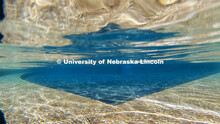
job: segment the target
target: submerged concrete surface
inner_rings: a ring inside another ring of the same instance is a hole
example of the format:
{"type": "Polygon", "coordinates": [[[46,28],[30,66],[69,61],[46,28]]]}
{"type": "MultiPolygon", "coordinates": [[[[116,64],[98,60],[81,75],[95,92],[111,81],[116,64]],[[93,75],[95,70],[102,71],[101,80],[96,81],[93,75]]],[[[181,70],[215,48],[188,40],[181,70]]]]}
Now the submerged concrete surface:
{"type": "Polygon", "coordinates": [[[66,124],[73,123],[85,123],[83,124],[92,123],[135,123],[220,123],[220,97],[219,99],[220,91],[220,73],[184,84],[169,89],[136,99],[120,105],[115,106],[106,104],[101,102],[76,95],[56,90],[41,86],[22,80],[20,77],[23,73],[4,75],[0,77],[0,108],[5,114],[7,122],[12,123],[62,123],[66,124]]]}
{"type": "MultiPolygon", "coordinates": [[[[18,0],[5,0],[5,11],[6,17],[4,21],[0,23],[0,31],[5,36],[2,43],[9,44],[27,46],[62,46],[69,45],[70,41],[62,38],[63,35],[76,34],[98,31],[103,27],[110,23],[114,23],[119,25],[123,28],[134,28],[151,29],[155,27],[159,27],[162,25],[167,25],[181,21],[187,20],[193,17],[193,15],[199,11],[215,6],[219,4],[219,0],[193,0],[195,1],[187,0],[146,0],[148,1],[140,0],[77,0],[24,0],[26,1],[18,0]]],[[[202,28],[203,24],[199,24],[202,28]]],[[[204,20],[201,17],[200,20],[204,20]]]]}

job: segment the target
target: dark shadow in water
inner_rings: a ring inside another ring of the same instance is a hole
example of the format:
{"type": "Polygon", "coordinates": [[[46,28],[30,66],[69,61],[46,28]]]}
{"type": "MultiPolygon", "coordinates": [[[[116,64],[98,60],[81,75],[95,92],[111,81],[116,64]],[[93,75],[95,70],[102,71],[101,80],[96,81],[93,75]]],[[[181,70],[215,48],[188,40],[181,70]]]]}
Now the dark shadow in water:
{"type": "Polygon", "coordinates": [[[31,73],[24,74],[21,78],[28,81],[44,86],[68,92],[72,93],[93,99],[101,101],[108,104],[117,105],[134,99],[170,88],[178,85],[202,78],[219,72],[219,63],[190,63],[173,61],[162,65],[98,65],[94,66],[90,65],[62,65],[56,66],[52,68],[48,67],[40,68],[34,68],[27,70],[31,73]]]}
{"type": "Polygon", "coordinates": [[[4,12],[4,0],[0,0],[0,20],[1,22],[4,18],[5,17],[4,12]]]}
{"type": "Polygon", "coordinates": [[[4,36],[0,33],[0,43],[2,43],[2,40],[4,36]]]}
{"type": "MultiPolygon", "coordinates": [[[[1,21],[5,18],[4,11],[4,0],[0,0],[0,21],[1,21]]],[[[3,36],[0,31],[0,43],[2,43],[2,41],[1,41],[3,37],[3,36]]]]}
{"type": "Polygon", "coordinates": [[[5,119],[4,114],[0,109],[0,124],[6,124],[6,120],[5,119]]]}

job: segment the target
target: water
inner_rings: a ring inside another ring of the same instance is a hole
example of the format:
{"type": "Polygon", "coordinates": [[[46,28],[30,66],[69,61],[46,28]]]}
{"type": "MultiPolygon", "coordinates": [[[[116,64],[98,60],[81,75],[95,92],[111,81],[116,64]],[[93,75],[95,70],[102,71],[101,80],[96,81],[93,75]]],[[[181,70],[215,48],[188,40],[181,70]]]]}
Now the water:
{"type": "MultiPolygon", "coordinates": [[[[103,64],[99,65],[64,65],[57,65],[53,63],[47,63],[43,68],[34,68],[26,69],[29,74],[22,75],[21,78],[30,82],[56,89],[72,93],[93,99],[101,101],[108,104],[116,105],[157,92],[188,82],[205,77],[212,74],[218,73],[219,69],[218,63],[191,63],[186,61],[176,60],[166,61],[164,65],[133,65],[129,64],[121,65],[116,64],[116,65],[103,64]]],[[[175,58],[179,59],[189,55],[190,54],[196,54],[207,51],[202,50],[202,48],[207,48],[210,44],[198,45],[183,45],[155,47],[135,47],[129,43],[134,42],[139,42],[143,41],[147,42],[151,42],[172,37],[178,37],[178,32],[168,33],[158,33],[154,31],[133,29],[120,29],[118,25],[114,24],[110,24],[96,32],[63,36],[63,37],[71,40],[73,44],[62,47],[45,47],[40,50],[49,54],[58,53],[65,55],[76,54],[87,56],[83,59],[95,60],[98,61],[105,58],[106,62],[109,59],[121,59],[125,60],[130,59],[134,60],[139,59],[160,59],[175,58]],[[135,52],[121,52],[118,50],[129,50],[127,51],[139,50],[135,52]],[[191,48],[186,50],[180,48],[187,48],[193,46],[199,48],[191,48]],[[111,52],[104,53],[96,51],[108,51],[113,51],[111,52]],[[156,57],[164,54],[168,54],[169,56],[156,57]],[[170,49],[178,49],[176,50],[168,50],[170,49]]],[[[215,45],[219,46],[217,42],[215,45]]],[[[215,50],[214,48],[209,51],[215,50]]]]}
{"type": "Polygon", "coordinates": [[[46,67],[39,69],[34,69],[28,70],[32,72],[21,76],[22,79],[41,85],[52,88],[72,93],[86,97],[104,102],[108,104],[116,105],[138,98],[173,87],[178,85],[205,77],[219,72],[219,63],[186,63],[174,62],[172,63],[168,63],[165,65],[114,65],[112,68],[112,65],[105,65],[87,66],[83,65],[79,66],[62,66],[50,68],[51,67],[46,67]]]}
{"type": "MultiPolygon", "coordinates": [[[[150,122],[171,123],[219,123],[220,116],[220,101],[219,97],[220,93],[220,59],[219,55],[220,51],[219,33],[220,29],[218,11],[220,7],[215,7],[199,13],[187,21],[172,24],[151,29],[145,29],[131,28],[123,29],[118,24],[111,23],[97,31],[93,32],[76,34],[68,34],[62,35],[62,41],[69,41],[68,45],[60,45],[55,42],[53,46],[45,45],[41,47],[12,45],[8,42],[1,42],[0,49],[0,109],[5,113],[7,121],[13,123],[44,123],[48,122],[55,123],[59,122],[66,123],[73,122],[77,123],[81,122],[114,123],[107,120],[118,120],[117,123],[142,121],[146,123],[150,122]],[[164,64],[98,64],[94,65],[86,64],[65,64],[63,59],[76,60],[92,60],[97,61],[105,59],[122,60],[138,60],[142,59],[151,60],[163,60],[164,64]],[[57,63],[58,58],[62,63],[57,63]]],[[[8,38],[8,34],[3,32],[6,38],[8,38]]],[[[14,37],[21,38],[15,34],[14,37]]]]}

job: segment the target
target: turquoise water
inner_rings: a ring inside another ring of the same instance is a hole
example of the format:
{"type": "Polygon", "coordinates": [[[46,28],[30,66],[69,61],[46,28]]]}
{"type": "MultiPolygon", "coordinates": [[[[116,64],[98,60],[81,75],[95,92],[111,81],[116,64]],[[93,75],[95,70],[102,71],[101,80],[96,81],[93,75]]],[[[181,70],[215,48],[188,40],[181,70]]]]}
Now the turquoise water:
{"type": "Polygon", "coordinates": [[[41,85],[52,88],[72,93],[86,97],[104,102],[108,104],[117,105],[138,98],[173,87],[178,85],[205,77],[219,72],[220,63],[199,63],[173,62],[169,62],[164,65],[101,65],[91,66],[87,65],[65,66],[53,66],[52,69],[50,64],[46,67],[29,69],[26,71],[31,72],[21,76],[22,79],[41,85]]]}
{"type": "MultiPolygon", "coordinates": [[[[41,61],[21,62],[24,64],[33,63],[36,65],[43,65],[43,67],[32,67],[19,70],[27,73],[20,77],[24,80],[44,86],[67,92],[72,93],[93,99],[101,101],[108,104],[116,105],[157,92],[173,87],[217,73],[220,71],[220,66],[218,62],[208,62],[192,63],[182,58],[196,54],[212,52],[218,52],[220,44],[218,43],[191,45],[182,45],[143,47],[136,47],[130,44],[132,42],[139,42],[143,41],[148,42],[153,42],[162,39],[181,36],[177,32],[163,33],[158,33],[154,31],[133,29],[120,29],[118,25],[114,24],[109,24],[108,26],[103,28],[97,32],[63,36],[63,37],[71,40],[72,44],[67,46],[59,47],[27,48],[24,47],[19,49],[24,53],[31,51],[49,54],[74,55],[74,54],[87,56],[80,60],[93,60],[106,59],[130,60],[128,59],[136,60],[140,59],[155,60],[164,60],[164,64],[136,64],[110,64],[86,65],[66,65],[63,61],[60,65],[55,61],[41,61]],[[106,53],[96,51],[112,51],[106,53]],[[120,52],[123,50],[128,50],[128,52],[120,52]],[[169,58],[173,58],[173,60],[165,60],[169,58]]],[[[210,58],[199,58],[201,59],[195,59],[198,61],[210,58]]]]}
{"type": "MultiPolygon", "coordinates": [[[[117,114],[122,113],[122,119],[128,112],[136,114],[135,118],[156,116],[154,119],[159,117],[173,120],[180,123],[186,122],[219,123],[220,102],[219,97],[220,81],[220,60],[219,23],[217,22],[210,28],[202,27],[200,24],[182,28],[178,25],[173,24],[163,27],[150,30],[146,30],[133,28],[125,29],[121,29],[119,25],[111,23],[97,31],[88,33],[63,35],[62,38],[70,41],[70,45],[60,46],[57,45],[40,47],[11,45],[0,41],[0,86],[1,90],[0,109],[6,114],[6,119],[13,123],[32,123],[39,122],[44,123],[55,120],[61,121],[67,119],[66,123],[73,122],[68,120],[77,117],[76,122],[83,116],[90,121],[95,120],[94,113],[99,113],[101,117],[115,112],[117,114]],[[109,64],[105,63],[92,65],[90,64],[64,64],[67,59],[72,61],[87,60],[91,60],[95,61],[112,59],[113,60],[159,60],[164,63],[144,64],[109,64]]],[[[0,39],[4,37],[0,33],[0,39]]],[[[128,119],[132,115],[128,115],[128,119]]]]}

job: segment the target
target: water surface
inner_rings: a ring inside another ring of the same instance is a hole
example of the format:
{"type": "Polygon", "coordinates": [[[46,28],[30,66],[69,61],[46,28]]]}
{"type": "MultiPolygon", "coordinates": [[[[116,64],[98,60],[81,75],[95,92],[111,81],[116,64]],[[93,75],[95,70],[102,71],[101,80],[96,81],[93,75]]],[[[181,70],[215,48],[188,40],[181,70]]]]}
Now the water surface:
{"type": "MultiPolygon", "coordinates": [[[[62,45],[55,41],[52,46],[47,44],[41,47],[36,47],[32,46],[28,47],[23,44],[16,44],[11,45],[6,42],[0,44],[0,50],[0,109],[5,113],[7,121],[13,123],[32,123],[57,122],[67,123],[72,122],[111,123],[107,120],[117,120],[118,123],[131,122],[136,122],[144,119],[145,123],[152,122],[168,123],[219,123],[220,101],[219,97],[220,93],[220,78],[219,74],[220,68],[220,37],[219,33],[220,31],[218,11],[220,7],[214,7],[199,13],[186,21],[163,26],[149,30],[145,29],[131,28],[124,29],[118,25],[111,23],[97,31],[77,34],[68,34],[62,35],[62,45]],[[163,60],[165,64],[108,64],[86,65],[67,65],[63,63],[57,63],[57,59],[66,59],[85,60],[89,59],[96,60],[106,59],[133,60],[143,59],[152,60],[163,60]]],[[[22,35],[29,35],[29,32],[22,35]]],[[[53,34],[56,37],[57,32],[53,34]]],[[[28,29],[35,30],[30,27],[28,29]]],[[[15,34],[14,37],[19,38],[15,34]]]]}

